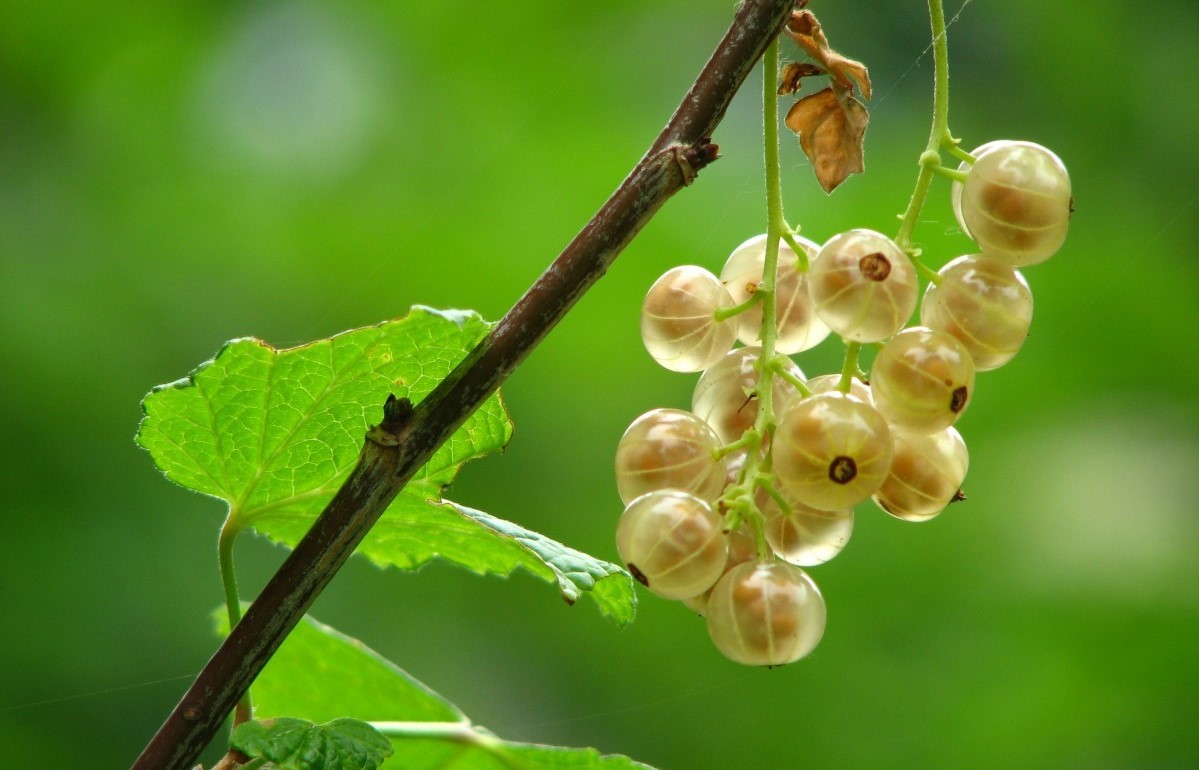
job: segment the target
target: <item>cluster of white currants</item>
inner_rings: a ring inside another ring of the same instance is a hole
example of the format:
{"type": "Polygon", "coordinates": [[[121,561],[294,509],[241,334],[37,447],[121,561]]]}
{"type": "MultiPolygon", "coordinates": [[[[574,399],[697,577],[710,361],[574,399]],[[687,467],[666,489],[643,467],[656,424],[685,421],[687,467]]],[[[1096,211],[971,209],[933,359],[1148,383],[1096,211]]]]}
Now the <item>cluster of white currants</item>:
{"type": "Polygon", "coordinates": [[[1017,267],[1044,262],[1063,245],[1071,207],[1070,183],[1062,162],[1047,149],[1027,142],[1001,141],[979,147],[951,191],[955,215],[980,252],[949,261],[925,290],[918,325],[905,329],[919,302],[919,284],[912,260],[891,238],[863,228],[836,235],[820,246],[795,235],[806,261],[781,240],[774,284],[775,329],[762,329],[763,302],[750,302],[763,280],[767,236],[752,238],[732,252],[719,278],[699,266],[674,267],[653,284],[645,299],[641,325],[644,344],[655,361],[676,372],[701,372],[690,410],[656,409],[637,418],[621,438],[616,452],[616,479],[625,508],[617,528],[617,549],[631,573],[653,593],[684,602],[704,616],[715,647],[732,660],[751,665],[779,665],[799,659],[814,649],[824,632],[826,611],[820,591],[803,568],[821,564],[841,551],[853,530],[854,506],[870,498],[889,515],[908,521],[928,521],[959,496],[969,460],[964,440],[953,426],[972,399],[976,371],[994,369],[1010,360],[1022,345],[1031,321],[1033,297],[1017,267]],[[848,373],[807,378],[789,357],[819,344],[832,332],[850,344],[879,347],[868,379],[848,373]],[[775,354],[764,358],[761,334],[770,333],[775,354]],[[759,421],[759,406],[768,401],[770,408],[759,421]]]}

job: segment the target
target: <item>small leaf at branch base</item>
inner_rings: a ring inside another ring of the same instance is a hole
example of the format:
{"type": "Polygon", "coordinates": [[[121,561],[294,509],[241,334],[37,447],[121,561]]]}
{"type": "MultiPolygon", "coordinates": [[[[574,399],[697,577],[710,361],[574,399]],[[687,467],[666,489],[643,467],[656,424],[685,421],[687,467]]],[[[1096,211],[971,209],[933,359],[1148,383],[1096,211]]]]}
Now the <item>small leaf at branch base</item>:
{"type": "Polygon", "coordinates": [[[292,718],[280,718],[261,722],[253,721],[241,724],[234,729],[230,740],[231,746],[249,757],[266,759],[282,770],[376,770],[393,751],[390,741],[368,724],[354,719],[342,718],[320,725],[304,720],[292,718]]]}
{"type": "Polygon", "coordinates": [[[801,147],[812,162],[819,182],[826,192],[831,192],[851,174],[864,171],[863,139],[869,118],[866,108],[850,94],[830,87],[797,101],[788,112],[785,121],[788,127],[799,135],[801,147]]]}

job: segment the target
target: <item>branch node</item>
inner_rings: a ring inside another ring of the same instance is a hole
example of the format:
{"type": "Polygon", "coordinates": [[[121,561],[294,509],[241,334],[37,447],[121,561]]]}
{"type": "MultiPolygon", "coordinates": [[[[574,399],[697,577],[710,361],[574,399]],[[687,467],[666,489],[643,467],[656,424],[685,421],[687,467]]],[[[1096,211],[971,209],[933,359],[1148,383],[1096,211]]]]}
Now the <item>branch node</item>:
{"type": "Polygon", "coordinates": [[[690,145],[674,144],[668,148],[680,170],[684,186],[689,186],[696,178],[700,170],[719,158],[719,146],[711,142],[710,138],[705,137],[690,145]]]}
{"type": "Polygon", "coordinates": [[[381,423],[368,431],[367,439],[381,446],[397,446],[399,442],[399,433],[411,418],[414,410],[412,403],[407,397],[399,398],[390,393],[383,407],[384,416],[381,423]]]}

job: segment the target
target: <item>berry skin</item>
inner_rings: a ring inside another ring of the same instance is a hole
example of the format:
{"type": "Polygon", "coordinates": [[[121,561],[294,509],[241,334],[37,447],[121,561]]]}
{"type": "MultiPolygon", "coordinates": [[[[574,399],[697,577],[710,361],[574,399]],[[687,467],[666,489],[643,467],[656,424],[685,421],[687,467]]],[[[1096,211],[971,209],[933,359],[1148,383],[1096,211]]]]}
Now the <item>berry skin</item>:
{"type": "Polygon", "coordinates": [[[940,283],[928,285],[921,307],[921,323],[927,327],[951,334],[963,344],[973,359],[976,371],[996,369],[1011,360],[1019,350],[1028,334],[1033,312],[1033,298],[1027,282],[1019,272],[1010,266],[978,255],[958,257],[939,271],[941,278],[940,283]]]}
{"type": "Polygon", "coordinates": [[[688,265],[674,268],[663,275],[651,286],[643,304],[641,319],[642,338],[647,351],[663,367],[676,372],[696,372],[708,368],[732,348],[737,332],[736,319],[715,320],[714,312],[732,307],[732,298],[712,273],[700,267],[688,265]]]}
{"type": "Polygon", "coordinates": [[[886,343],[876,356],[871,373],[871,388],[876,408],[895,427],[919,433],[934,433],[952,425],[966,409],[973,393],[975,375],[973,360],[961,342],[947,333],[922,327],[913,327],[898,334],[886,343]]]}
{"type": "MultiPolygon", "coordinates": [[[[853,530],[854,514],[852,507],[834,511],[825,511],[814,509],[795,500],[787,499],[791,512],[786,515],[772,497],[765,495],[765,499],[759,502],[759,508],[765,516],[765,533],[767,541],[776,556],[786,562],[801,567],[815,566],[826,562],[839,554],[848,542],[853,530]]],[[[789,497],[783,492],[784,499],[789,497]]]]}
{"type": "Polygon", "coordinates": [[[646,492],[670,488],[692,493],[709,502],[715,502],[725,485],[726,465],[724,458],[714,459],[721,442],[709,425],[691,413],[676,409],[656,409],[642,415],[629,426],[618,444],[616,454],[616,480],[619,493],[625,505],[646,492]]]}
{"type": "Polygon", "coordinates": [[[818,587],[802,569],[786,563],[777,561],[755,561],[736,566],[721,578],[712,591],[707,608],[707,625],[711,639],[719,651],[734,662],[758,666],[784,665],[804,657],[816,647],[822,637],[826,622],[826,607],[818,587]]]}
{"type": "Polygon", "coordinates": [[[699,595],[710,589],[722,573],[728,557],[728,542],[722,531],[723,521],[705,501],[688,493],[675,490],[664,490],[649,493],[636,499],[626,507],[618,523],[616,536],[618,552],[634,577],[652,592],[667,599],[685,599],[699,595]]]}
{"type": "MultiPolygon", "coordinates": [[[[812,395],[827,392],[838,392],[841,377],[840,373],[822,375],[808,379],[805,383],[812,395]]],[[[855,376],[851,379],[849,395],[869,404],[874,403],[869,386],[855,376]]]]}
{"type": "MultiPolygon", "coordinates": [[[[753,391],[757,387],[760,374],[758,370],[761,349],[757,347],[746,347],[733,350],[701,375],[693,393],[692,412],[710,424],[723,443],[730,443],[740,438],[745,431],[753,426],[758,412],[758,403],[753,391]]],[[[775,414],[781,413],[798,394],[796,388],[781,377],[775,375],[772,379],[772,407],[775,414]]],[[[792,375],[802,380],[804,374],[792,363],[788,368],[792,375]]]]}
{"type": "MultiPolygon", "coordinates": [[[[806,275],[799,271],[797,255],[788,244],[780,240],[777,268],[776,303],[776,352],[787,355],[813,348],[828,336],[830,330],[814,314],[808,292],[806,275]]],[[[764,234],[747,240],[733,251],[721,271],[720,278],[736,305],[745,302],[756,291],[763,278],[766,238],[764,234]]],[[[739,315],[738,339],[745,345],[759,345],[763,311],[759,302],[739,315]]],[[[795,236],[796,242],[805,250],[807,259],[811,261],[819,250],[818,245],[805,238],[795,236]]]]}
{"type": "Polygon", "coordinates": [[[959,208],[961,224],[976,242],[985,256],[1015,266],[1033,265],[1047,260],[1059,250],[1066,237],[1071,209],[1071,184],[1064,164],[1054,153],[1039,145],[1028,142],[1007,141],[989,143],[975,152],[976,161],[970,168],[962,185],[959,208]]]}
{"type": "Polygon", "coordinates": [[[969,459],[965,442],[955,428],[950,427],[933,434],[921,434],[898,430],[894,431],[894,455],[890,473],[880,489],[873,496],[874,501],[886,512],[899,519],[907,521],[925,521],[938,515],[957,495],[968,469],[969,459]]]}
{"type": "MultiPolygon", "coordinates": [[[[728,556],[724,570],[722,574],[726,574],[735,566],[757,559],[757,551],[755,539],[751,529],[748,525],[744,525],[727,535],[728,543],[728,556]]],[[[697,596],[682,600],[684,605],[702,616],[706,615],[708,602],[711,594],[711,588],[709,590],[697,596]]]]}
{"type": "Polygon", "coordinates": [[[848,340],[863,342],[881,341],[895,334],[907,323],[917,304],[918,285],[915,271],[909,259],[890,238],[871,230],[855,229],[835,236],[825,243],[812,263],[808,281],[809,293],[817,315],[831,330],[848,340]]]}
{"type": "Polygon", "coordinates": [[[888,474],[892,455],[892,438],[888,424],[873,406],[840,392],[826,392],[797,401],[783,414],[773,438],[773,471],[784,494],[809,507],[824,511],[844,510],[864,500],[877,490],[888,474]]]}
{"type": "MultiPolygon", "coordinates": [[[[965,224],[961,209],[963,183],[955,179],[951,185],[951,206],[956,220],[964,233],[969,236],[969,231],[965,224]]],[[[977,147],[971,153],[976,159],[989,150],[996,147],[1007,143],[1011,140],[993,140],[977,147]]],[[[962,160],[958,167],[957,171],[963,174],[968,174],[972,164],[962,160]]]]}

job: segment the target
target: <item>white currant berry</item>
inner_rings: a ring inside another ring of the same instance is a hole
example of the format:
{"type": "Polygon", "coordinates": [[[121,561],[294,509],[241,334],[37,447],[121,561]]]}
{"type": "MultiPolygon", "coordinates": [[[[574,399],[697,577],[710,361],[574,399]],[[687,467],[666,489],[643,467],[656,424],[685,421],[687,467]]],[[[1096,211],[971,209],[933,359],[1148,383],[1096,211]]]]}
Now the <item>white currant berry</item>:
{"type": "MultiPolygon", "coordinates": [[[[838,392],[842,374],[827,374],[808,379],[805,384],[812,395],[827,392],[838,392]]],[[[859,378],[853,376],[850,383],[849,395],[867,403],[872,403],[872,397],[869,386],[859,378]]]]}
{"type": "MultiPolygon", "coordinates": [[[[814,314],[808,293],[806,273],[800,272],[797,254],[787,243],[780,240],[776,276],[775,298],[777,334],[775,348],[778,353],[790,355],[812,348],[828,336],[830,330],[814,314]]],[[[736,305],[747,301],[762,283],[767,236],[763,234],[747,240],[733,251],[721,271],[720,278],[736,305]]],[[[739,315],[738,340],[747,345],[760,345],[763,310],[760,301],[739,315]]],[[[814,258],[820,246],[805,238],[795,236],[796,242],[805,250],[808,261],[814,258]]]]}
{"type": "Polygon", "coordinates": [[[1031,265],[1045,261],[1059,250],[1066,237],[1071,209],[1071,185],[1065,166],[1057,156],[1046,148],[1031,142],[1008,141],[995,143],[979,150],[962,186],[959,208],[964,228],[978,244],[984,256],[1017,266],[1031,265]]]}
{"type": "Polygon", "coordinates": [[[817,315],[829,328],[847,340],[873,342],[888,338],[905,326],[916,306],[918,287],[916,274],[910,260],[890,238],[871,230],[855,229],[835,236],[825,243],[812,263],[808,281],[809,293],[817,315]]]}
{"type": "Polygon", "coordinates": [[[672,371],[695,372],[708,368],[730,350],[736,338],[737,324],[734,319],[716,320],[714,312],[732,307],[733,300],[717,278],[709,271],[701,267],[689,265],[675,268],[662,275],[651,287],[644,301],[641,317],[641,334],[646,349],[659,364],[672,371]]]}
{"type": "Polygon", "coordinates": [[[1003,365],[1016,355],[1027,336],[1033,314],[1033,298],[1028,284],[1020,272],[1010,266],[979,255],[958,257],[940,269],[941,282],[928,285],[921,307],[921,323],[927,327],[948,333],[958,339],[970,353],[977,371],[991,370],[1003,365]]]}
{"type": "Polygon", "coordinates": [[[768,493],[759,507],[765,517],[765,533],[768,543],[778,558],[794,565],[804,567],[815,566],[826,562],[840,553],[848,542],[853,530],[854,514],[852,507],[831,511],[817,510],[791,498],[783,489],[779,492],[788,504],[790,512],[786,513],[768,493]]]}
{"type": "Polygon", "coordinates": [[[922,434],[899,430],[893,431],[894,443],[894,454],[890,473],[880,489],[873,496],[874,501],[886,512],[897,518],[908,521],[925,521],[938,515],[958,494],[967,471],[969,462],[968,452],[964,441],[956,428],[950,427],[936,433],[922,434]]]}
{"type": "MultiPolygon", "coordinates": [[[[758,555],[754,534],[748,525],[744,524],[726,535],[728,543],[728,555],[723,573],[725,574],[738,565],[757,559],[758,555]]],[[[706,615],[708,603],[712,588],[700,595],[682,600],[684,605],[702,616],[706,615]]]]}
{"type": "Polygon", "coordinates": [[[768,666],[787,664],[806,656],[817,646],[823,634],[826,622],[826,607],[819,589],[809,576],[798,567],[779,561],[755,561],[736,566],[721,578],[712,591],[707,608],[707,624],[710,636],[717,649],[730,660],[747,665],[768,666]]]}
{"type": "Polygon", "coordinates": [[[725,484],[726,466],[724,458],[715,458],[721,442],[709,424],[690,413],[680,409],[654,409],[642,415],[629,426],[618,444],[616,454],[616,477],[619,494],[625,504],[645,493],[670,488],[686,491],[712,503],[718,498],[725,484]]]}
{"type": "Polygon", "coordinates": [[[913,327],[898,334],[887,342],[876,356],[871,373],[871,389],[876,407],[892,425],[909,431],[931,433],[942,430],[955,422],[968,406],[973,391],[975,375],[973,360],[963,344],[949,334],[924,327],[913,327]]]}
{"type": "Polygon", "coordinates": [[[663,490],[646,494],[634,500],[626,507],[618,523],[616,537],[618,552],[633,576],[653,593],[668,599],[684,599],[701,594],[710,589],[723,571],[728,555],[727,539],[722,531],[723,521],[706,502],[691,494],[675,490],[663,490]]]}
{"type": "Polygon", "coordinates": [[[874,407],[854,397],[838,392],[826,392],[797,401],[783,414],[772,441],[774,475],[788,497],[817,510],[834,511],[849,508],[869,497],[882,483],[888,473],[892,454],[891,432],[887,423],[874,407]]]}
{"type": "MultiPolygon", "coordinates": [[[[963,183],[955,178],[951,184],[951,205],[956,221],[966,235],[970,235],[961,211],[961,206],[963,183]]],[[[1008,143],[1012,140],[993,140],[977,147],[970,154],[977,159],[981,155],[993,148],[1000,145],[1008,143]]],[[[957,171],[967,176],[972,164],[963,160],[959,165],[957,171]]]]}
{"type": "MultiPolygon", "coordinates": [[[[732,443],[753,425],[758,413],[758,401],[754,392],[758,385],[760,374],[758,367],[762,349],[756,346],[734,349],[701,375],[693,393],[692,412],[709,423],[724,443],[732,443]]],[[[798,393],[795,387],[779,375],[771,378],[772,409],[775,414],[781,413],[798,393]]],[[[795,377],[802,380],[803,372],[789,361],[786,369],[795,377]]]]}

